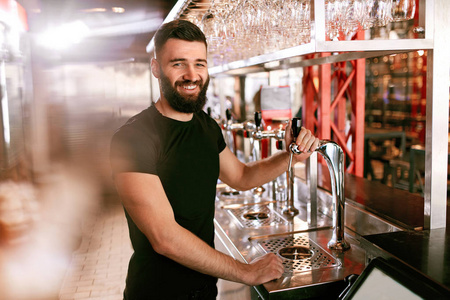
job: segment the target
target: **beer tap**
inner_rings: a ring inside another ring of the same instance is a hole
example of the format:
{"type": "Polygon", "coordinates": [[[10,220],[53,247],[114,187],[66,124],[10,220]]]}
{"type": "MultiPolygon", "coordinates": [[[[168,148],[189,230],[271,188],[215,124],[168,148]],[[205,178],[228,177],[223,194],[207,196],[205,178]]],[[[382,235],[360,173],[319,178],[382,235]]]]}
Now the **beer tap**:
{"type": "MultiPolygon", "coordinates": [[[[271,130],[264,130],[262,123],[262,115],[260,111],[254,113],[254,128],[246,130],[246,136],[250,138],[250,143],[254,160],[261,159],[261,151],[262,149],[261,144],[261,140],[266,139],[275,139],[276,143],[277,149],[281,150],[282,146],[285,136],[285,131],[280,123],[279,127],[271,130]]],[[[254,193],[261,194],[266,190],[262,187],[258,187],[254,189],[254,193]]],[[[272,182],[273,190],[273,195],[274,200],[276,199],[275,190],[275,182],[272,182]]]]}
{"type": "Polygon", "coordinates": [[[225,112],[226,116],[226,121],[223,127],[224,127],[225,130],[230,131],[243,130],[244,128],[244,123],[237,123],[233,122],[233,118],[230,110],[228,109],[227,108],[225,112]]]}
{"type": "Polygon", "coordinates": [[[277,140],[277,141],[281,141],[284,140],[285,135],[285,131],[282,127],[272,130],[263,130],[263,128],[261,125],[261,112],[255,112],[255,120],[256,130],[253,134],[253,138],[257,140],[260,140],[268,138],[273,138],[277,140]]]}
{"type": "MultiPolygon", "coordinates": [[[[250,138],[250,142],[253,151],[253,155],[256,159],[260,158],[261,144],[261,139],[274,139],[276,143],[276,148],[280,151],[282,148],[283,141],[285,137],[285,131],[280,123],[279,127],[272,130],[263,130],[263,126],[261,126],[262,120],[261,112],[255,112],[255,130],[248,135],[250,138]],[[255,141],[259,141],[258,144],[255,144],[255,141]]],[[[272,196],[275,201],[276,199],[276,179],[274,179],[272,183],[272,196]]],[[[269,150],[269,155],[271,154],[269,150]]],[[[261,189],[261,187],[258,188],[261,189]]]]}
{"type": "Polygon", "coordinates": [[[273,130],[263,130],[261,112],[255,112],[255,128],[248,136],[250,137],[253,151],[256,159],[260,159],[261,153],[261,140],[266,139],[273,138],[279,143],[283,141],[285,137],[285,130],[281,126],[273,130]],[[253,143],[258,140],[258,144],[253,143]]]}
{"type": "Polygon", "coordinates": [[[247,121],[240,123],[233,122],[231,112],[228,108],[225,112],[226,114],[226,121],[223,121],[222,127],[226,132],[226,143],[235,154],[236,155],[237,150],[236,152],[234,141],[234,132],[242,131],[243,132],[245,137],[249,137],[252,138],[252,134],[256,129],[256,128],[255,124],[251,121],[247,121]]]}
{"type": "MultiPolygon", "coordinates": [[[[250,140],[250,148],[251,146],[253,160],[256,161],[262,158],[261,155],[261,150],[262,146],[261,141],[262,137],[260,133],[263,131],[262,120],[262,116],[261,112],[255,112],[254,115],[254,122],[255,128],[252,130],[247,130],[247,135],[249,136],[250,140]]],[[[258,186],[251,191],[256,195],[260,196],[264,193],[265,189],[263,186],[258,186]]]]}
{"type": "Polygon", "coordinates": [[[289,146],[289,162],[287,171],[288,191],[288,195],[287,204],[285,208],[284,208],[282,212],[288,215],[293,216],[298,215],[299,211],[294,205],[294,172],[292,163],[294,154],[299,154],[302,152],[298,150],[298,146],[295,142],[301,130],[302,123],[300,118],[292,118],[291,131],[293,138],[293,142],[289,146]]]}
{"type": "Polygon", "coordinates": [[[332,188],[333,206],[333,233],[332,238],[328,243],[328,248],[332,250],[345,251],[350,248],[350,244],[344,239],[345,217],[345,206],[344,183],[344,154],[342,149],[336,142],[325,140],[321,140],[317,149],[315,150],[323,156],[327,164],[330,175],[332,188]]]}
{"type": "Polygon", "coordinates": [[[237,155],[237,150],[235,146],[234,139],[234,135],[233,131],[239,130],[243,129],[243,125],[240,123],[233,123],[231,111],[228,109],[225,111],[226,115],[226,120],[223,124],[223,129],[225,130],[226,134],[226,143],[232,152],[236,155],[237,155]]]}
{"type": "MultiPolygon", "coordinates": [[[[345,217],[345,206],[344,183],[344,154],[342,148],[335,142],[327,140],[320,140],[318,148],[314,150],[323,156],[327,164],[330,175],[332,188],[333,210],[333,234],[331,239],[327,245],[329,249],[339,251],[345,251],[349,249],[351,245],[344,239],[345,217]]],[[[298,210],[293,206],[294,196],[293,190],[294,184],[294,178],[292,162],[294,154],[301,154],[295,141],[299,134],[301,129],[301,119],[295,117],[292,121],[292,133],[294,140],[294,142],[290,144],[289,149],[290,155],[289,159],[288,172],[289,181],[288,185],[289,189],[289,195],[287,207],[283,210],[283,213],[293,216],[298,214],[298,210]]]]}

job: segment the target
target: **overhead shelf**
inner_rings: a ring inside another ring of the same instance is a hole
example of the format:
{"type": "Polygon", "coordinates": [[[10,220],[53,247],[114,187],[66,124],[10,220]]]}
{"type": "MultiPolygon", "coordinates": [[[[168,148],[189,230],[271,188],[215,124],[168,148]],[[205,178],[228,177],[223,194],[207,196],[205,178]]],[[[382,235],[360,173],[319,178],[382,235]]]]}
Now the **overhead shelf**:
{"type": "MultiPolygon", "coordinates": [[[[314,22],[314,29],[311,38],[311,42],[282,50],[227,63],[222,65],[210,67],[209,72],[211,76],[230,75],[235,75],[274,70],[287,67],[301,67],[367,58],[417,50],[424,50],[433,49],[433,39],[427,38],[426,34],[425,38],[409,39],[382,39],[360,40],[330,41],[325,39],[325,22],[314,22]],[[318,58],[309,58],[316,53],[332,53],[332,55],[318,58]]],[[[178,18],[186,19],[189,14],[206,12],[211,4],[209,0],[179,0],[173,8],[164,22],[168,22],[178,18]]],[[[315,20],[325,20],[324,12],[325,8],[324,0],[311,0],[314,4],[313,15],[315,20]]],[[[147,46],[147,52],[153,52],[153,38],[147,46]]],[[[435,8],[427,4],[423,5],[428,9],[435,8]]],[[[431,28],[427,29],[432,29],[432,23],[429,22],[431,28]]],[[[420,15],[424,16],[424,12],[420,15]]]]}
{"type": "MultiPolygon", "coordinates": [[[[401,43],[398,47],[388,50],[379,46],[380,42],[370,50],[354,50],[350,51],[346,50],[326,50],[318,51],[317,49],[312,51],[310,49],[315,47],[314,43],[311,43],[290,48],[271,53],[258,56],[243,60],[236,61],[226,64],[209,68],[209,75],[216,76],[221,74],[232,75],[236,75],[276,70],[288,67],[292,68],[297,67],[303,67],[362,59],[394,54],[416,50],[422,50],[433,49],[428,45],[432,42],[423,40],[419,43],[415,40],[408,40],[409,43],[401,43]],[[314,58],[307,57],[308,54],[322,53],[330,53],[331,51],[332,55],[314,58]]],[[[341,42],[332,42],[336,44],[341,42]]],[[[354,49],[357,47],[350,47],[354,49]]]]}

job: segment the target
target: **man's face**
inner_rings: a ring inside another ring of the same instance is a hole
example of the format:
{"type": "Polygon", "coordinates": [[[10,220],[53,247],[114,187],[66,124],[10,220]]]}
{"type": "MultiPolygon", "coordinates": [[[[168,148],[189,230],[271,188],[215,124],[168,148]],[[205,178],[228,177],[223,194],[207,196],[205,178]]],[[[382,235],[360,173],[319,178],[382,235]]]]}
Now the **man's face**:
{"type": "Polygon", "coordinates": [[[206,60],[206,48],[204,44],[200,42],[191,42],[175,39],[169,39],[161,50],[157,59],[158,67],[156,74],[155,71],[156,65],[152,65],[152,70],[156,77],[160,78],[162,96],[168,101],[172,108],[179,112],[190,113],[200,111],[206,103],[206,93],[209,82],[209,78],[206,60]]]}

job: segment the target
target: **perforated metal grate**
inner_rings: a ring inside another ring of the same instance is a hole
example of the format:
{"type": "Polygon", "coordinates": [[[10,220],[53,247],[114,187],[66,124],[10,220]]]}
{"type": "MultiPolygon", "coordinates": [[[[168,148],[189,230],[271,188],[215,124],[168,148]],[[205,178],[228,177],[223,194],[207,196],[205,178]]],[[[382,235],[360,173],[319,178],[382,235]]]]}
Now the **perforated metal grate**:
{"type": "Polygon", "coordinates": [[[255,205],[253,206],[246,206],[238,208],[228,209],[227,210],[242,227],[247,228],[253,228],[258,227],[271,226],[277,224],[281,224],[289,222],[275,211],[271,209],[266,205],[255,205]],[[248,215],[255,215],[268,216],[264,218],[247,218],[248,215]]]}
{"type": "Polygon", "coordinates": [[[286,272],[296,272],[309,271],[314,269],[333,268],[341,265],[339,262],[317,244],[304,235],[297,235],[283,238],[271,239],[258,242],[259,245],[267,252],[272,252],[280,256],[283,260],[286,272]],[[282,251],[288,247],[297,247],[295,246],[304,247],[309,247],[312,253],[313,254],[309,257],[298,259],[288,259],[280,255],[280,250],[282,251]]]}

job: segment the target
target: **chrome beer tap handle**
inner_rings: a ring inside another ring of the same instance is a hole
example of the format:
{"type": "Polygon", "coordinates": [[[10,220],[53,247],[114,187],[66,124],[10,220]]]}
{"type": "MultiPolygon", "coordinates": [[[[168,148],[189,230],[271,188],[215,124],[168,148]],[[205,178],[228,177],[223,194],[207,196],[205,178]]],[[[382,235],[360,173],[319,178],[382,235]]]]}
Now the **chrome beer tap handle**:
{"type": "MultiPolygon", "coordinates": [[[[331,239],[328,243],[328,248],[332,250],[343,251],[350,249],[350,244],[346,241],[344,236],[345,222],[345,206],[344,183],[344,173],[345,169],[344,164],[344,153],[341,147],[335,142],[327,140],[320,140],[318,148],[315,151],[321,154],[324,158],[328,167],[330,175],[332,188],[333,210],[333,234],[331,239]]],[[[293,156],[301,153],[298,148],[297,144],[294,142],[289,145],[290,158],[289,156],[288,177],[289,197],[287,201],[287,206],[282,212],[292,216],[298,214],[298,210],[294,206],[294,191],[293,193],[294,181],[293,166],[292,164],[293,156]]],[[[297,118],[294,118],[292,124],[292,134],[295,142],[301,129],[301,119],[297,118]]]]}
{"type": "MultiPolygon", "coordinates": [[[[255,130],[251,133],[250,138],[250,142],[252,150],[252,154],[254,161],[260,160],[261,158],[261,147],[262,149],[260,134],[263,128],[262,123],[262,115],[260,111],[254,113],[254,118],[255,130]]],[[[260,196],[265,192],[265,188],[262,186],[257,186],[259,187],[255,187],[252,191],[254,195],[259,196],[260,196]]]]}
{"type": "Polygon", "coordinates": [[[345,206],[344,183],[344,154],[342,149],[336,142],[325,140],[321,140],[316,151],[323,156],[327,164],[330,174],[332,188],[333,210],[333,234],[332,238],[328,243],[328,248],[332,250],[343,251],[350,249],[350,244],[344,239],[345,217],[345,206]]]}
{"type": "Polygon", "coordinates": [[[282,210],[283,214],[286,214],[292,216],[298,215],[299,211],[294,205],[294,177],[293,165],[292,163],[294,154],[300,154],[301,152],[295,142],[301,130],[302,123],[300,118],[292,118],[291,132],[294,140],[294,142],[289,145],[289,162],[287,171],[288,185],[288,193],[287,206],[282,210]]]}
{"type": "Polygon", "coordinates": [[[230,149],[235,155],[237,154],[236,152],[234,139],[233,130],[233,122],[231,112],[228,108],[226,111],[226,120],[223,127],[226,132],[226,143],[230,149]]]}

